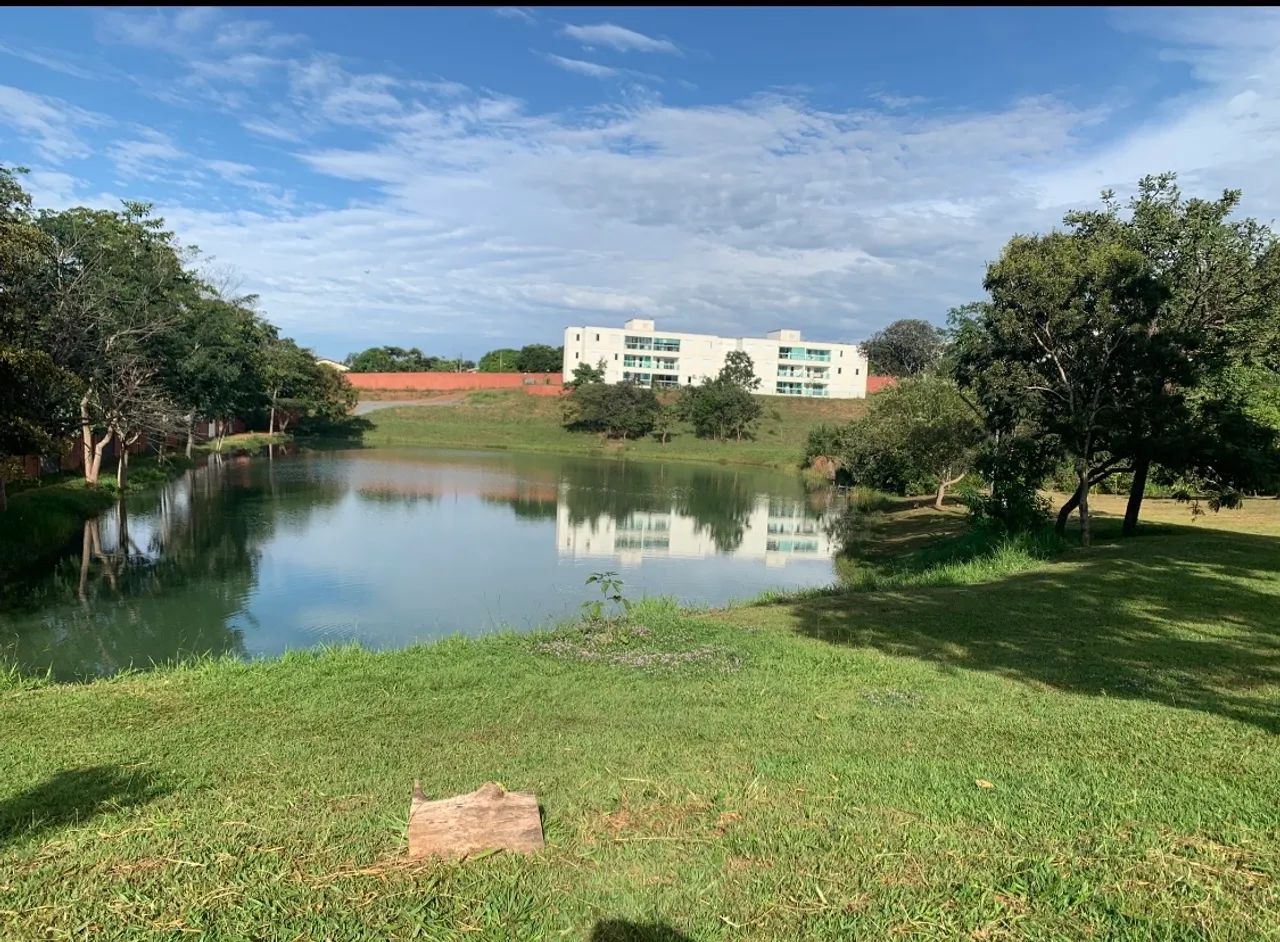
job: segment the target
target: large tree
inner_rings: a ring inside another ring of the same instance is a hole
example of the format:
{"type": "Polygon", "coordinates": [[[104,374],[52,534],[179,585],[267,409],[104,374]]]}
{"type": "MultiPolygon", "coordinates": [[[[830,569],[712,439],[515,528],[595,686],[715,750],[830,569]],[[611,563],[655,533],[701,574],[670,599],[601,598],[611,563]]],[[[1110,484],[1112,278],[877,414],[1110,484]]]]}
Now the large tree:
{"type": "MultiPolygon", "coordinates": [[[[1168,471],[1217,480],[1220,487],[1248,486],[1257,461],[1223,462],[1212,443],[1221,439],[1203,422],[1216,422],[1231,406],[1230,398],[1211,405],[1208,398],[1231,387],[1217,378],[1231,367],[1262,362],[1280,310],[1280,248],[1271,229],[1250,218],[1232,218],[1240,202],[1240,190],[1226,190],[1215,200],[1183,197],[1172,172],[1143,178],[1128,205],[1128,216],[1112,193],[1104,192],[1100,210],[1069,213],[1065,220],[1074,232],[1095,240],[1109,240],[1143,255],[1161,298],[1134,327],[1134,338],[1120,382],[1126,405],[1114,423],[1112,449],[1131,463],[1133,475],[1124,526],[1126,534],[1135,530],[1152,463],[1168,471]]],[[[1260,442],[1266,437],[1250,433],[1243,439],[1260,442]]]]}
{"type": "Polygon", "coordinates": [[[755,374],[753,361],[745,351],[734,351],[727,354],[725,363],[716,377],[705,379],[700,386],[686,386],[681,392],[676,409],[681,418],[689,422],[697,436],[725,440],[731,436],[738,440],[751,436],[755,426],[763,412],[763,408],[752,392],[762,382],[755,374]]]}
{"type": "Polygon", "coordinates": [[[105,450],[113,440],[121,454],[145,432],[167,430],[177,410],[166,394],[162,373],[168,364],[156,354],[164,334],[178,328],[183,304],[191,295],[193,277],[185,270],[174,237],[146,204],[126,202],[122,211],[78,209],[42,213],[38,220],[48,239],[48,254],[42,272],[41,289],[47,300],[39,329],[58,363],[76,374],[85,385],[79,407],[85,481],[96,486],[105,450]]]}
{"type": "Polygon", "coordinates": [[[923,319],[899,319],[871,336],[861,346],[869,361],[869,368],[873,373],[892,376],[913,376],[933,370],[942,358],[945,336],[943,331],[923,319]]]}
{"type": "Polygon", "coordinates": [[[1113,436],[1131,396],[1123,379],[1135,361],[1139,330],[1165,300],[1163,288],[1142,252],[1113,240],[1080,230],[1070,233],[1015,237],[989,268],[984,284],[992,299],[977,311],[978,320],[970,329],[982,334],[982,341],[967,346],[958,365],[959,375],[970,378],[990,372],[1002,378],[998,384],[974,384],[979,393],[986,388],[1023,397],[1022,411],[1061,446],[1071,461],[1078,481],[1074,498],[1079,513],[1081,540],[1086,546],[1090,540],[1089,493],[1099,474],[1122,460],[1113,451],[1113,436]]]}
{"type": "Polygon", "coordinates": [[[563,357],[563,347],[555,347],[543,344],[532,344],[524,346],[520,351],[515,367],[519,372],[558,372],[562,369],[563,357]]]}
{"type": "Polygon", "coordinates": [[[620,384],[586,383],[575,388],[566,400],[564,425],[572,430],[593,431],[612,438],[640,438],[650,433],[657,423],[661,407],[653,390],[627,383],[620,384]]]}
{"type": "Polygon", "coordinates": [[[500,348],[485,353],[480,359],[478,365],[479,372],[507,372],[516,370],[520,351],[512,348],[500,348]]]}

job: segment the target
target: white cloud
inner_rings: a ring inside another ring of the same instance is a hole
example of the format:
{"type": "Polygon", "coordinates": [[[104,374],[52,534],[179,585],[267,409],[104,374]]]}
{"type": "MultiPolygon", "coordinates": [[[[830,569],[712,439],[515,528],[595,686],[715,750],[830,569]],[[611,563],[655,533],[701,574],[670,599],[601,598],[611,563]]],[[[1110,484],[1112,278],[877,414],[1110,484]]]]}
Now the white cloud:
{"type": "Polygon", "coordinates": [[[104,70],[99,67],[90,68],[77,63],[65,54],[56,51],[27,46],[19,47],[0,42],[0,53],[24,60],[51,70],[77,78],[94,80],[102,78],[104,70]]]}
{"type": "Polygon", "coordinates": [[[158,175],[164,172],[164,165],[179,160],[185,160],[189,155],[176,145],[167,134],[153,129],[139,128],[136,137],[116,141],[109,145],[106,152],[108,157],[114,164],[118,172],[127,178],[158,175]]]}
{"type": "Polygon", "coordinates": [[[44,158],[54,163],[87,156],[91,150],[78,133],[80,129],[108,123],[104,116],[82,109],[56,98],[35,94],[10,86],[0,85],[0,123],[6,123],[44,158]]]}
{"type": "Polygon", "coordinates": [[[619,70],[592,62],[564,57],[552,54],[546,54],[547,60],[563,70],[598,78],[605,78],[616,77],[620,74],[619,70]]]}
{"type": "MultiPolygon", "coordinates": [[[[331,336],[353,346],[413,340],[418,345],[555,340],[564,325],[648,313],[673,328],[756,334],[784,323],[821,338],[858,339],[900,315],[940,319],[948,307],[980,296],[983,268],[1012,233],[1054,226],[1065,206],[1091,202],[1102,185],[1130,186],[1141,174],[1175,168],[1198,194],[1228,185],[1243,186],[1249,211],[1271,219],[1280,205],[1280,135],[1280,18],[1261,18],[1243,30],[1229,14],[1200,13],[1191,27],[1156,20],[1169,57],[1187,63],[1197,87],[1150,110],[1148,121],[1115,128],[1116,112],[1045,96],[1023,98],[983,110],[911,109],[916,103],[882,90],[870,93],[867,107],[819,108],[802,91],[680,108],[620,81],[609,85],[609,104],[567,112],[538,113],[516,98],[427,76],[412,79],[366,70],[326,53],[236,51],[210,57],[207,42],[183,66],[250,54],[267,59],[253,105],[230,105],[249,130],[273,141],[288,141],[297,164],[260,173],[243,152],[176,158],[166,149],[199,151],[195,143],[138,134],[109,152],[119,163],[155,174],[175,165],[238,187],[242,209],[172,199],[160,208],[182,237],[239,268],[271,317],[307,343],[331,336]],[[307,171],[322,176],[314,190],[336,193],[328,207],[300,206],[268,181],[299,177],[300,189],[317,183],[307,171]]],[[[79,124],[59,102],[46,114],[37,95],[25,135],[65,154],[79,124]]],[[[635,72],[585,60],[548,56],[553,65],[596,77],[629,79],[635,72]]],[[[75,178],[49,177],[41,186],[50,193],[82,189],[75,178]]],[[[236,87],[234,65],[230,74],[207,73],[214,92],[236,87]]]]}
{"type": "Polygon", "coordinates": [[[563,28],[562,33],[589,48],[603,46],[622,51],[654,52],[675,54],[679,53],[679,48],[669,40],[659,39],[610,23],[589,25],[579,25],[569,24],[563,28]]]}
{"type": "Polygon", "coordinates": [[[494,14],[502,18],[519,20],[533,25],[537,21],[531,8],[507,6],[508,7],[498,7],[493,10],[494,14]]]}

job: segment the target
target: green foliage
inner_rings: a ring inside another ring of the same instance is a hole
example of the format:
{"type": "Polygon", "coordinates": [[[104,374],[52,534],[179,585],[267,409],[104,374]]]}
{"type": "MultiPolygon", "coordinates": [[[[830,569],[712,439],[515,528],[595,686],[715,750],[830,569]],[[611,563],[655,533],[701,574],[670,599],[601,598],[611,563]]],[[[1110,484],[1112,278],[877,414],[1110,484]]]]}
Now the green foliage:
{"type": "Polygon", "coordinates": [[[758,390],[761,384],[761,379],[755,374],[753,361],[745,351],[736,350],[728,353],[719,374],[718,379],[724,383],[735,386],[748,391],[758,390]]]}
{"type": "Polygon", "coordinates": [[[507,372],[516,370],[520,351],[512,348],[502,348],[486,352],[480,359],[478,365],[479,372],[489,373],[496,372],[507,372]]]}
{"type": "Polygon", "coordinates": [[[564,384],[566,388],[573,389],[583,386],[603,383],[605,374],[605,363],[602,359],[595,367],[583,361],[573,369],[571,380],[564,384]]]}
{"type": "Polygon", "coordinates": [[[344,362],[352,372],[362,373],[371,372],[455,372],[475,368],[473,361],[426,355],[417,347],[407,349],[396,346],[380,346],[369,348],[361,352],[349,354],[344,362]]]}
{"type": "Polygon", "coordinates": [[[684,387],[677,402],[678,414],[690,424],[698,437],[720,440],[750,438],[763,410],[758,400],[746,388],[721,378],[705,381],[702,385],[684,387]]]}
{"type": "Polygon", "coordinates": [[[725,364],[716,378],[704,380],[700,386],[687,386],[682,389],[675,407],[676,414],[691,425],[698,437],[726,440],[732,437],[739,441],[752,437],[756,426],[763,413],[763,406],[750,391],[760,386],[760,379],[755,375],[754,366],[748,354],[743,351],[732,351],[727,355],[725,364]]]}
{"type": "Polygon", "coordinates": [[[627,439],[644,437],[654,429],[661,411],[661,406],[654,392],[650,389],[628,384],[611,385],[600,383],[590,383],[575,387],[565,401],[564,426],[575,431],[588,431],[601,433],[611,438],[627,439]]]}
{"type": "Polygon", "coordinates": [[[594,572],[586,580],[586,586],[596,585],[601,597],[583,603],[581,608],[585,619],[596,623],[605,620],[606,606],[612,604],[614,608],[614,617],[625,617],[632,611],[633,603],[624,597],[622,590],[624,583],[616,571],[594,572]]]}
{"type": "Polygon", "coordinates": [[[932,371],[940,362],[945,346],[945,333],[925,320],[919,319],[900,319],[874,334],[859,346],[868,359],[870,371],[876,374],[901,377],[914,376],[932,371]]]}
{"type": "Polygon", "coordinates": [[[929,375],[905,379],[873,398],[867,415],[846,427],[816,429],[810,438],[809,449],[825,448],[852,477],[855,482],[901,494],[934,493],[941,502],[947,488],[961,480],[973,468],[984,431],[978,415],[951,381],[929,375]]]}
{"type": "Polygon", "coordinates": [[[43,351],[0,346],[0,459],[28,454],[44,454],[57,449],[58,439],[70,433],[77,421],[76,401],[83,388],[74,375],[56,365],[51,356],[43,351]]]}
{"type": "Polygon", "coordinates": [[[563,347],[554,347],[543,344],[531,344],[523,347],[519,352],[515,368],[521,372],[540,373],[561,372],[563,363],[563,347]]]}

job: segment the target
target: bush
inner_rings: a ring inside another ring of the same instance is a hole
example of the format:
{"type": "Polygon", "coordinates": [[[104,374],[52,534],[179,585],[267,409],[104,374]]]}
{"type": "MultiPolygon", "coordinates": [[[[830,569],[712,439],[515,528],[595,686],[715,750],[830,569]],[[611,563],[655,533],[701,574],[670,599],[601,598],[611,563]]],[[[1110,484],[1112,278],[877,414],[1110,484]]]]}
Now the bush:
{"type": "Polygon", "coordinates": [[[613,385],[589,383],[575,388],[565,401],[564,427],[574,431],[590,431],[604,434],[612,438],[639,438],[650,433],[656,427],[661,407],[653,390],[629,384],[613,385]]]}
{"type": "Polygon", "coordinates": [[[724,440],[732,436],[739,440],[753,436],[755,423],[760,419],[763,409],[756,397],[741,386],[723,379],[716,379],[699,386],[686,387],[677,406],[682,418],[690,423],[698,437],[724,440]]]}

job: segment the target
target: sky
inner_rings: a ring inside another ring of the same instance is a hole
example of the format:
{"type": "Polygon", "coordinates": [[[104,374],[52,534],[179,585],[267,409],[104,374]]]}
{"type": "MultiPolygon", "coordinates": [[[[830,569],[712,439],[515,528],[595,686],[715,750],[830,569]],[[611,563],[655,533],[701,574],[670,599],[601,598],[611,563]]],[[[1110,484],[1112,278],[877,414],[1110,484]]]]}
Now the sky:
{"type": "Polygon", "coordinates": [[[790,326],[817,340],[856,342],[901,316],[943,323],[949,308],[981,297],[984,267],[1014,233],[1049,230],[1069,208],[1094,205],[1104,187],[1126,195],[1144,174],[1174,169],[1187,193],[1212,197],[1228,186],[1244,190],[1243,211],[1271,223],[1280,199],[1280,11],[1273,9],[676,9],[503,7],[439,9],[7,9],[0,17],[0,163],[30,168],[24,183],[41,207],[118,206],[122,198],[152,201],[212,281],[238,293],[256,293],[267,317],[318,354],[338,358],[367,346],[391,344],[474,358],[492,347],[560,342],[564,327],[653,317],[661,328],[742,336],[790,326]]]}

